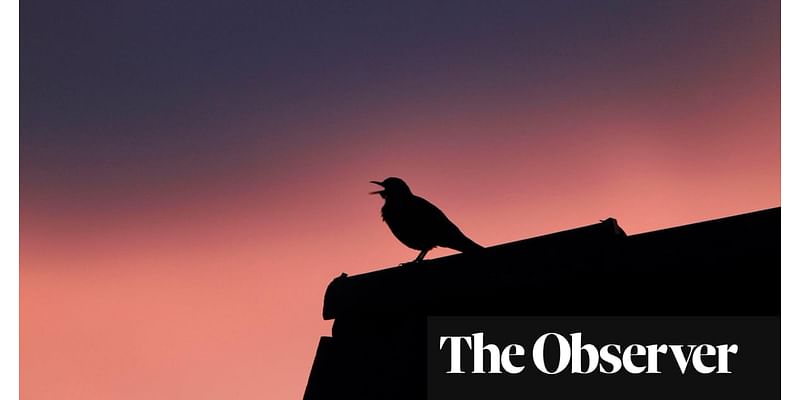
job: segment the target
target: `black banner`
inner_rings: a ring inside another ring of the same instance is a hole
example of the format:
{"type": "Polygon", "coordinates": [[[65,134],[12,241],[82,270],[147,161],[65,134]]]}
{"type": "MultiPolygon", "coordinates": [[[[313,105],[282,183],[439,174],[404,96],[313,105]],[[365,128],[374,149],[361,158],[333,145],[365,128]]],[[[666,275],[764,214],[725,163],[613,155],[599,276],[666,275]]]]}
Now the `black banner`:
{"type": "Polygon", "coordinates": [[[538,399],[545,398],[574,399],[593,398],[634,399],[777,398],[779,393],[779,316],[727,317],[429,317],[428,322],[428,354],[427,389],[429,399],[538,399]]]}

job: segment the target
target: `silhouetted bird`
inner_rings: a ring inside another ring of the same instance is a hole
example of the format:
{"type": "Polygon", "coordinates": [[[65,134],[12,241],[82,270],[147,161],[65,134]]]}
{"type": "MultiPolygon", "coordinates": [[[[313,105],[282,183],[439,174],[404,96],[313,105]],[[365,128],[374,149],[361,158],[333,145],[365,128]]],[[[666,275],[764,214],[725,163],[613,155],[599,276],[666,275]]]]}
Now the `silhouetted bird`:
{"type": "Polygon", "coordinates": [[[430,250],[435,247],[445,247],[464,252],[483,248],[481,246],[465,236],[454,223],[449,220],[441,210],[426,200],[413,194],[407,184],[399,178],[390,177],[381,182],[371,181],[373,183],[382,186],[383,190],[373,192],[369,194],[378,194],[385,199],[385,203],[381,210],[382,217],[394,235],[405,245],[421,252],[413,262],[421,261],[430,250]]]}

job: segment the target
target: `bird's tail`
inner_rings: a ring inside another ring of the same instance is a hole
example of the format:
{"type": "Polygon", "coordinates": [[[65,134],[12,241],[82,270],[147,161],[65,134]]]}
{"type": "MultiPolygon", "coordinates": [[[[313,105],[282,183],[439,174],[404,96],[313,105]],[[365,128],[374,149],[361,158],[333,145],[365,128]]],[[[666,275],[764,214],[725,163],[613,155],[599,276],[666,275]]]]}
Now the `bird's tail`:
{"type": "Polygon", "coordinates": [[[479,250],[484,248],[480,245],[462,234],[460,238],[451,245],[453,246],[446,246],[458,251],[464,253],[479,250]]]}

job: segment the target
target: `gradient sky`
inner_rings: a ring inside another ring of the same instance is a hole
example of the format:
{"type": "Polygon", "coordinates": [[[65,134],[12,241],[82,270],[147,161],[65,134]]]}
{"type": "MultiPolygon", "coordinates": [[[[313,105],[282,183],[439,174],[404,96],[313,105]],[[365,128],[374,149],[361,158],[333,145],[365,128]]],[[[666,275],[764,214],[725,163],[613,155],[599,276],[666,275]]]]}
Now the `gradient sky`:
{"type": "MultiPolygon", "coordinates": [[[[135,1],[121,2],[25,0],[21,1],[21,398],[25,399],[298,399],[302,395],[319,336],[329,334],[331,324],[321,320],[322,297],[329,280],[343,272],[360,273],[410,260],[417,254],[398,243],[379,219],[380,198],[367,195],[371,180],[400,175],[417,192],[440,206],[473,240],[491,245],[589,224],[613,215],[630,234],[780,205],[780,38],[778,1],[651,1],[389,2],[135,1]]],[[[449,253],[434,249],[431,258],[449,253]]]]}

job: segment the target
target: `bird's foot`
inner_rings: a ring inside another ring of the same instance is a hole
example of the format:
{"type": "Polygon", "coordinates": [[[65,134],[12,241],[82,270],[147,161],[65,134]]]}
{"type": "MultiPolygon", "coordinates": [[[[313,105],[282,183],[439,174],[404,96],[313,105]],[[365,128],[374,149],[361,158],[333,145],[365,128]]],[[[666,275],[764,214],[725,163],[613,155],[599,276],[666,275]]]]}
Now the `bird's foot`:
{"type": "Polygon", "coordinates": [[[422,264],[423,260],[417,259],[411,261],[399,264],[400,267],[411,267],[418,266],[422,264]]]}

